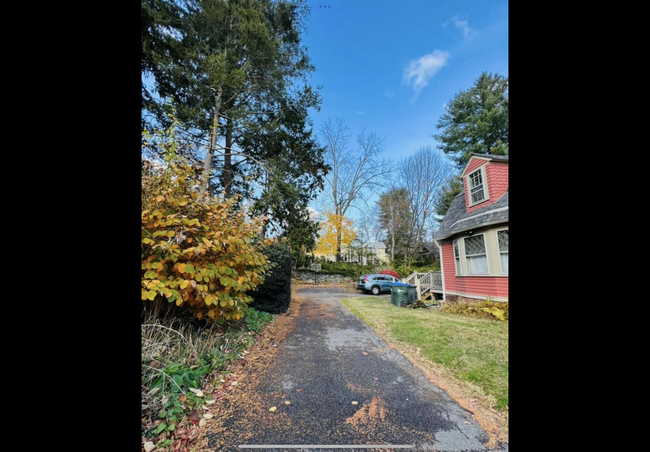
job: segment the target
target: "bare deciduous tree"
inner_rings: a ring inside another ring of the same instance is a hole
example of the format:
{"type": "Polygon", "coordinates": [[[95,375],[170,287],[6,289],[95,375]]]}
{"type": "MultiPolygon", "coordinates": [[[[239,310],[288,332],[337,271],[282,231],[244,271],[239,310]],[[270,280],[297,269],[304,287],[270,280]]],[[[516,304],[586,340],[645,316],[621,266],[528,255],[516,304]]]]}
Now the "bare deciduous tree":
{"type": "MultiPolygon", "coordinates": [[[[389,163],[385,160],[380,160],[378,156],[382,149],[382,140],[374,133],[367,133],[363,130],[357,137],[357,147],[353,149],[349,148],[348,142],[349,138],[348,128],[343,119],[337,118],[333,121],[329,118],[321,128],[321,139],[325,148],[325,159],[332,169],[325,178],[329,189],[331,207],[335,214],[345,216],[349,209],[357,202],[364,200],[364,196],[368,191],[377,190],[380,186],[380,180],[389,173],[389,163]]],[[[340,262],[341,246],[341,237],[339,233],[337,244],[336,260],[340,262]]]]}
{"type": "Polygon", "coordinates": [[[363,242],[379,242],[385,234],[385,230],[382,226],[380,220],[381,212],[378,204],[374,203],[373,205],[363,210],[357,222],[356,223],[358,231],[358,235],[363,242]]]}
{"type": "Polygon", "coordinates": [[[398,173],[402,183],[407,188],[412,220],[411,229],[408,235],[408,247],[412,249],[411,256],[415,256],[420,248],[432,225],[431,220],[435,213],[435,203],[440,191],[440,187],[444,184],[446,180],[453,172],[453,168],[442,153],[427,146],[421,148],[417,153],[402,160],[398,173]]]}

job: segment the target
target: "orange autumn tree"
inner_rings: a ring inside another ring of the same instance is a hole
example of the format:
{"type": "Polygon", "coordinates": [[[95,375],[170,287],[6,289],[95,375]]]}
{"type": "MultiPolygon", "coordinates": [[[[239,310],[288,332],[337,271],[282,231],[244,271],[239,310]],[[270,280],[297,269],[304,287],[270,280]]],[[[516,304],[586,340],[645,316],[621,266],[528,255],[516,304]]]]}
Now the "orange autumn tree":
{"type": "Polygon", "coordinates": [[[252,218],[246,209],[236,208],[237,198],[225,199],[221,196],[211,197],[207,194],[199,194],[201,169],[176,153],[177,145],[174,124],[169,130],[156,132],[153,136],[145,132],[144,145],[154,149],[164,156],[164,163],[144,161],[142,175],[141,251],[142,257],[142,299],[147,303],[175,303],[178,307],[185,306],[199,319],[206,318],[209,322],[240,319],[244,316],[243,308],[253,299],[245,293],[263,282],[263,275],[269,268],[268,260],[256,247],[256,238],[265,218],[252,218]]]}
{"type": "Polygon", "coordinates": [[[316,247],[315,252],[320,254],[331,255],[336,255],[337,249],[337,239],[341,231],[341,248],[345,247],[349,248],[352,242],[356,237],[356,233],[352,227],[353,223],[342,215],[338,215],[332,212],[324,212],[326,219],[320,226],[320,235],[316,243],[316,247]]]}

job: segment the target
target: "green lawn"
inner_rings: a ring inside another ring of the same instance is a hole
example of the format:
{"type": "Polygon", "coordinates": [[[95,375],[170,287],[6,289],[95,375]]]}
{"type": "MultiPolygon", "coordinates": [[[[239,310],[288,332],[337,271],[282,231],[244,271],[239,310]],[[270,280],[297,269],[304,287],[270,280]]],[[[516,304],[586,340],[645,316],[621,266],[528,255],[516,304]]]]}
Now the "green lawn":
{"type": "Polygon", "coordinates": [[[342,303],[389,342],[407,344],[420,349],[420,353],[438,367],[443,369],[456,379],[470,383],[486,396],[494,402],[494,408],[507,411],[508,403],[508,323],[485,319],[443,313],[433,309],[411,309],[394,307],[388,300],[371,297],[345,298],[342,303]]]}

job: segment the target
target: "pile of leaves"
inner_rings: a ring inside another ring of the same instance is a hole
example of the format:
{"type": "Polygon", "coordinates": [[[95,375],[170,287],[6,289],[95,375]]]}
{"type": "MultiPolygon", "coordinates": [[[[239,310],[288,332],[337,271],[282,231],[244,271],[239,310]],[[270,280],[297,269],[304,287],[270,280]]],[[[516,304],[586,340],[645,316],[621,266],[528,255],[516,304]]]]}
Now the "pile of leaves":
{"type": "Polygon", "coordinates": [[[165,161],[144,161],[142,168],[142,212],[141,217],[142,301],[153,304],[174,303],[190,312],[199,319],[205,318],[208,322],[242,319],[244,308],[253,298],[246,293],[262,283],[264,274],[269,268],[268,258],[260,251],[262,244],[256,240],[265,218],[253,217],[247,209],[238,207],[239,199],[235,197],[225,199],[219,196],[213,197],[201,192],[200,168],[176,153],[178,145],[175,135],[175,125],[164,131],[157,131],[154,136],[144,133],[144,146],[156,148],[165,161]]]}
{"type": "MultiPolygon", "coordinates": [[[[425,303],[421,300],[415,300],[415,301],[408,305],[407,304],[407,308],[415,309],[422,308],[429,308],[430,306],[425,303]]],[[[435,305],[437,304],[431,303],[431,305],[435,305]]]]}
{"type": "Polygon", "coordinates": [[[442,308],[442,311],[447,313],[458,314],[491,319],[495,320],[504,321],[508,320],[508,302],[496,302],[488,299],[486,300],[477,302],[471,301],[464,301],[456,303],[445,303],[442,308]]]}

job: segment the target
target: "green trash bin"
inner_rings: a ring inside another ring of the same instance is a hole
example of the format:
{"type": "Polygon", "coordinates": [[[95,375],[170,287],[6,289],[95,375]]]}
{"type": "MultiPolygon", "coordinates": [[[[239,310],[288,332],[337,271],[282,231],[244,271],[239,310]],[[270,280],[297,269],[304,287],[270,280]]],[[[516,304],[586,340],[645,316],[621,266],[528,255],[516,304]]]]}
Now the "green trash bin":
{"type": "Polygon", "coordinates": [[[409,291],[410,285],[403,283],[394,283],[391,287],[391,301],[393,305],[400,307],[405,307],[409,302],[409,291]]]}
{"type": "Polygon", "coordinates": [[[408,292],[408,304],[412,304],[411,303],[416,301],[417,299],[417,286],[415,285],[409,285],[408,292]]]}

